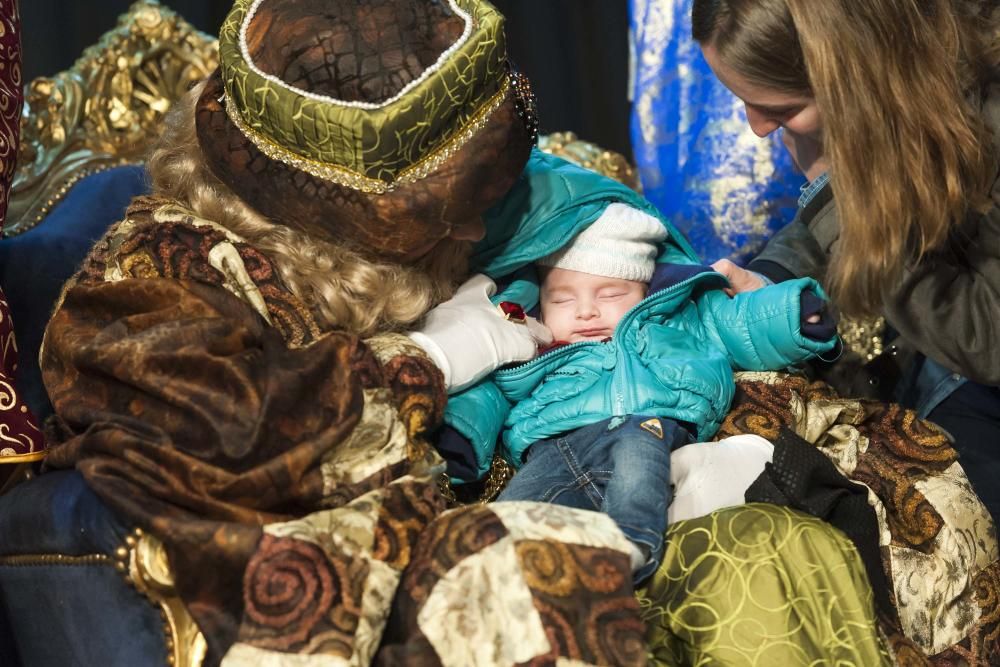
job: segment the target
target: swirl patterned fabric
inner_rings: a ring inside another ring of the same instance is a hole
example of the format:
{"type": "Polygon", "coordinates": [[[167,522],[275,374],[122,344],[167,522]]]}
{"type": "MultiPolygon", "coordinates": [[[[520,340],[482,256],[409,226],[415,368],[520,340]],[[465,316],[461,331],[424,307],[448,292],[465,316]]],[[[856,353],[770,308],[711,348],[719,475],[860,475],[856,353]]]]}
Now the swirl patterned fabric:
{"type": "Polygon", "coordinates": [[[380,640],[388,603],[396,589],[402,569],[407,565],[416,530],[431,520],[441,509],[442,502],[433,485],[406,478],[333,510],[313,513],[300,520],[266,525],[263,536],[244,573],[244,612],[237,643],[230,648],[222,665],[278,664],[299,654],[296,664],[329,664],[335,657],[361,666],[370,662],[380,640]]]}
{"type": "MultiPolygon", "coordinates": [[[[20,119],[24,98],[21,64],[20,19],[17,0],[0,0],[0,223],[4,220],[16,165],[16,160],[20,136],[20,119]]],[[[0,234],[4,225],[0,224],[0,234]]]]}
{"type": "Polygon", "coordinates": [[[97,283],[104,281],[115,282],[128,278],[168,277],[195,280],[224,286],[228,291],[245,300],[269,323],[278,329],[290,347],[302,347],[315,341],[321,334],[306,306],[285,289],[272,263],[261,252],[213,222],[197,217],[189,211],[164,200],[151,197],[137,197],[129,206],[126,219],[119,223],[91,249],[90,257],[74,280],[97,283]]]}
{"type": "Polygon", "coordinates": [[[697,252],[708,262],[726,256],[742,262],[758,252],[770,236],[794,218],[800,186],[803,182],[777,136],[760,139],[749,129],[742,104],[715,78],[691,37],[691,0],[630,0],[631,24],[635,54],[632,124],[632,145],[645,194],[688,238],[697,252]]]}
{"type": "Polygon", "coordinates": [[[118,514],[161,538],[173,569],[177,590],[209,644],[206,665],[284,664],[301,656],[295,664],[367,664],[375,652],[396,586],[421,531],[445,507],[435,483],[444,466],[425,439],[425,430],[440,422],[446,398],[441,373],[406,336],[386,333],[365,342],[341,332],[322,330],[309,308],[283,285],[274,261],[256,246],[167,199],[139,198],[96,245],[66,289],[48,328],[42,366],[57,414],[50,423],[55,442],[47,458],[52,467],[77,466],[91,488],[118,514]]]}
{"type": "MultiPolygon", "coordinates": [[[[38,460],[44,457],[44,440],[33,415],[18,394],[14,380],[17,366],[17,352],[11,315],[6,298],[0,288],[0,463],[19,463],[38,460]]],[[[6,476],[5,472],[0,468],[0,486],[6,476]]]]}
{"type": "Polygon", "coordinates": [[[376,665],[440,665],[464,667],[525,664],[608,665],[645,665],[647,654],[637,603],[632,593],[627,540],[607,515],[540,503],[508,502],[459,508],[440,516],[420,538],[400,586],[376,665]]]}
{"type": "Polygon", "coordinates": [[[900,664],[1000,665],[1000,558],[994,524],[969,483],[946,436],[938,428],[897,405],[841,398],[826,384],[775,373],[741,373],[733,406],[720,430],[718,438],[750,432],[772,440],[782,428],[788,428],[808,442],[815,444],[847,478],[866,486],[879,524],[881,556],[897,614],[879,617],[879,622],[900,664]]]}

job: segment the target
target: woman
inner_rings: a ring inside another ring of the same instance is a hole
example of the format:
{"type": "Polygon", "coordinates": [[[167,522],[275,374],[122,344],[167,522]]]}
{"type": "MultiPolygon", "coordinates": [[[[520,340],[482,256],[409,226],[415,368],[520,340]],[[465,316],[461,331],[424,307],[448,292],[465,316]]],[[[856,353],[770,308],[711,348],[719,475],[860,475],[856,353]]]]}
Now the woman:
{"type": "Polygon", "coordinates": [[[951,433],[966,471],[994,517],[1000,516],[1000,458],[992,448],[1000,438],[1000,150],[1000,14],[994,3],[958,0],[879,0],[695,0],[691,29],[715,75],[744,103],[750,128],[761,138],[781,129],[783,142],[808,180],[797,216],[745,270],[723,259],[715,265],[740,292],[803,275],[823,280],[840,310],[848,314],[882,314],[898,336],[897,351],[911,346],[919,353],[896,396],[951,433]]]}

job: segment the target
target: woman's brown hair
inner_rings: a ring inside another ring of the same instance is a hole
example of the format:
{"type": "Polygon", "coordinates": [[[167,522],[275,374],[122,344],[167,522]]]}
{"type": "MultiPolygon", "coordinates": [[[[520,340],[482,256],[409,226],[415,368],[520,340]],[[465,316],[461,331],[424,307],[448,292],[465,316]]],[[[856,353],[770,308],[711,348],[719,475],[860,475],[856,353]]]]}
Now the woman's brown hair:
{"type": "Polygon", "coordinates": [[[147,163],[154,193],[180,202],[200,217],[221,225],[263,251],[274,261],[285,284],[311,307],[319,320],[327,326],[364,336],[405,328],[421,318],[429,309],[452,294],[458,282],[467,274],[471,243],[445,240],[423,260],[411,266],[375,261],[364,256],[362,250],[329,243],[272,222],[247,205],[220,181],[206,165],[197,140],[194,119],[194,106],[203,86],[198,86],[176,103],[165,119],[163,132],[147,163]]]}
{"type": "Polygon", "coordinates": [[[840,309],[852,314],[874,313],[880,308],[885,291],[897,281],[906,266],[942,246],[972,208],[984,207],[996,170],[989,132],[979,112],[982,85],[997,72],[997,20],[990,3],[959,0],[694,0],[691,31],[698,42],[714,46],[721,60],[758,86],[815,98],[823,125],[823,140],[840,221],[840,240],[829,267],[826,281],[840,309]]]}

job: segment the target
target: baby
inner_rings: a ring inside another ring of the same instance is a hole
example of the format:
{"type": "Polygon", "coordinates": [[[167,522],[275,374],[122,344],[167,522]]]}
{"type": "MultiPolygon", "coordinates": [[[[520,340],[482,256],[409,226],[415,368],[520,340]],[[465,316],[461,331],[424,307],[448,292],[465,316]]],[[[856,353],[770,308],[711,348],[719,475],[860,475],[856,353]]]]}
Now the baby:
{"type": "Polygon", "coordinates": [[[506,419],[503,439],[508,458],[520,468],[498,500],[534,500],[605,512],[615,520],[633,546],[632,563],[636,584],[650,575],[661,561],[670,498],[670,454],[676,447],[710,438],[727,412],[735,390],[732,369],[767,370],[783,368],[832,348],[836,329],[819,321],[821,289],[811,280],[792,281],[729,298],[726,280],[709,268],[673,259],[685,259],[658,218],[615,203],[565,248],[539,260],[541,318],[557,341],[529,363],[493,374],[498,387],[514,405],[506,419]],[[816,331],[806,336],[809,318],[816,331]]]}

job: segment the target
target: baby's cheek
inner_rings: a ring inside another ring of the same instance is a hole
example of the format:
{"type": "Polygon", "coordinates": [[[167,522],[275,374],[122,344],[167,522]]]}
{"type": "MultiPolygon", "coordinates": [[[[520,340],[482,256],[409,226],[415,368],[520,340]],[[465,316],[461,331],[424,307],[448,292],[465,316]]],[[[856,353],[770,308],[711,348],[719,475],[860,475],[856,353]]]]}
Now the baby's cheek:
{"type": "Polygon", "coordinates": [[[567,321],[567,317],[554,308],[545,308],[543,307],[540,314],[540,321],[549,329],[553,336],[554,340],[566,340],[570,334],[572,330],[567,321]]]}

